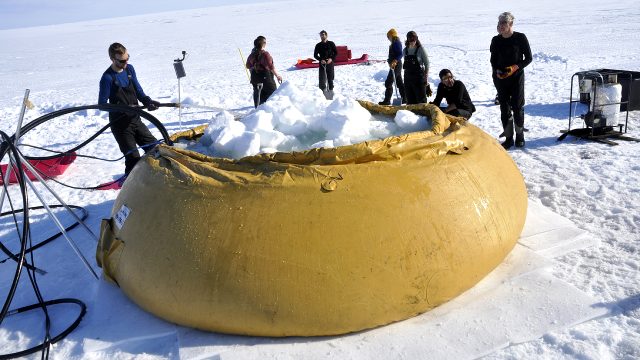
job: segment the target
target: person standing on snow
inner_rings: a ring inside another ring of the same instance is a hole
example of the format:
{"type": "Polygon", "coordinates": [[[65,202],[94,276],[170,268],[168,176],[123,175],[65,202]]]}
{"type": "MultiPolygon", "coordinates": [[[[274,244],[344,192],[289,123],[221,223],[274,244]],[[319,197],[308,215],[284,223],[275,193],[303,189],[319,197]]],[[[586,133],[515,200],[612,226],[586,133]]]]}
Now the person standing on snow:
{"type": "Polygon", "coordinates": [[[246,68],[250,69],[251,74],[250,81],[253,87],[253,93],[254,105],[256,108],[261,104],[265,102],[276,89],[276,85],[273,76],[275,75],[279,83],[282,83],[282,78],[276,71],[271,55],[265,50],[266,44],[266,38],[263,36],[258,36],[254,41],[254,47],[246,62],[246,68]]]}
{"type": "Polygon", "coordinates": [[[391,28],[387,33],[387,38],[391,43],[389,47],[388,59],[387,60],[390,69],[387,77],[385,81],[385,96],[383,101],[378,103],[381,105],[390,105],[394,89],[396,85],[400,93],[402,104],[406,103],[405,90],[402,75],[402,68],[403,48],[402,43],[395,28],[391,28]],[[394,74],[395,76],[395,85],[394,82],[394,74]]]}
{"type": "Polygon", "coordinates": [[[404,68],[404,84],[407,104],[427,103],[427,96],[431,96],[431,91],[428,85],[429,59],[426,52],[421,44],[415,31],[408,31],[407,37],[403,51],[404,61],[403,70],[404,68]]]}
{"type": "MultiPolygon", "coordinates": [[[[156,110],[161,103],[153,100],[145,94],[137,78],[134,67],[129,63],[130,57],[125,47],[117,42],[110,45],[108,49],[108,54],[112,64],[102,75],[99,86],[99,104],[111,103],[132,106],[137,106],[139,99],[149,111],[156,110]]],[[[129,174],[140,158],[137,145],[143,147],[144,151],[148,153],[157,140],[142,122],[139,115],[123,112],[109,112],[109,122],[114,137],[125,158],[125,176],[129,174]]]]}
{"type": "Polygon", "coordinates": [[[337,49],[334,43],[328,40],[328,36],[327,31],[323,30],[319,33],[321,41],[317,43],[314,49],[314,58],[320,62],[319,71],[319,87],[328,99],[333,98],[334,78],[334,64],[337,54],[337,49]]]}
{"type": "Polygon", "coordinates": [[[527,37],[522,33],[513,31],[514,16],[509,12],[500,13],[497,29],[499,34],[493,37],[490,46],[492,73],[492,78],[498,93],[498,97],[501,113],[501,119],[506,139],[501,145],[507,150],[513,146],[520,147],[525,147],[524,130],[524,110],[525,98],[524,87],[525,79],[524,68],[531,63],[532,59],[531,51],[527,37]],[[515,143],[513,137],[515,129],[515,143]]]}
{"type": "Polygon", "coordinates": [[[469,94],[464,84],[460,81],[455,79],[452,73],[449,69],[442,69],[439,74],[441,82],[438,86],[435,98],[432,103],[433,104],[440,106],[442,99],[446,99],[448,106],[442,111],[448,114],[455,116],[461,116],[468,120],[476,109],[470,98],[469,94]]]}

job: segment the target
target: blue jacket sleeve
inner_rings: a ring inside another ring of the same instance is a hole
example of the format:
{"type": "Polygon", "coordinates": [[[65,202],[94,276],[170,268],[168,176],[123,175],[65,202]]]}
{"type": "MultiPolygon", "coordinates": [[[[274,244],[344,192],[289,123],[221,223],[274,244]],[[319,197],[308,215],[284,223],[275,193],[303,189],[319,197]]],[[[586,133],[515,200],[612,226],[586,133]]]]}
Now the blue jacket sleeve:
{"type": "Polygon", "coordinates": [[[403,56],[403,46],[401,41],[394,41],[392,44],[392,52],[394,55],[394,59],[398,61],[398,62],[402,60],[403,56]]]}
{"type": "Polygon", "coordinates": [[[110,96],[111,88],[111,87],[113,80],[109,75],[105,73],[100,80],[99,87],[99,91],[98,104],[104,104],[108,102],[110,96]]]}

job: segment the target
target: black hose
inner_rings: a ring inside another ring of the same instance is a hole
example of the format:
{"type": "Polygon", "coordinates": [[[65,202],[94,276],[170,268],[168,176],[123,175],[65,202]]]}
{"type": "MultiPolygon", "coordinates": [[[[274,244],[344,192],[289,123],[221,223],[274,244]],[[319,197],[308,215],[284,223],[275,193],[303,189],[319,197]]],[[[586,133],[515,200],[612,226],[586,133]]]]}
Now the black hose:
{"type": "Polygon", "coordinates": [[[77,327],[86,313],[86,305],[81,301],[77,299],[67,298],[59,299],[46,301],[42,303],[34,304],[23,307],[13,310],[8,314],[9,316],[25,312],[39,308],[43,306],[48,306],[60,304],[74,304],[80,306],[80,312],[77,318],[72,324],[59,334],[44,342],[34,347],[21,351],[8,354],[0,354],[0,360],[11,359],[24,356],[43,350],[50,345],[55,343],[65,337],[77,327]]]}
{"type": "MultiPolygon", "coordinates": [[[[21,245],[19,259],[11,286],[4,304],[0,312],[0,326],[4,319],[15,294],[24,262],[24,258],[26,254],[27,243],[26,240],[29,234],[29,224],[28,220],[29,216],[29,209],[27,205],[22,209],[23,215],[23,220],[21,236],[21,245]]],[[[22,164],[17,150],[11,138],[5,133],[0,130],[0,136],[3,140],[2,146],[0,148],[0,159],[4,158],[6,153],[11,152],[15,160],[17,169],[22,169],[22,164]]],[[[15,176],[20,187],[21,194],[25,204],[28,198],[26,188],[24,171],[17,171],[15,176]]]]}
{"type": "MultiPolygon", "coordinates": [[[[27,254],[41,247],[46,245],[57,238],[64,234],[60,231],[35,245],[26,249],[27,254]]],[[[5,262],[10,259],[15,261],[19,261],[18,255],[10,252],[6,247],[0,240],[0,251],[4,252],[4,253],[9,257],[3,260],[0,260],[0,264],[5,262]]],[[[67,205],[71,208],[80,210],[81,214],[79,217],[81,221],[86,219],[88,216],[88,212],[85,208],[74,205],[67,205]]],[[[22,209],[18,209],[0,213],[0,218],[8,215],[17,213],[23,210],[22,209]]],[[[80,224],[80,222],[76,221],[74,223],[64,228],[65,232],[68,232],[80,224]]],[[[44,209],[46,206],[37,206],[33,207],[29,207],[29,210],[37,210],[44,209]]],[[[49,205],[48,207],[51,209],[56,208],[61,208],[65,205],[49,205]]],[[[37,270],[37,268],[33,268],[32,270],[37,270]]],[[[26,264],[27,267],[32,265],[26,264]]]]}
{"type": "MultiPolygon", "coordinates": [[[[25,356],[41,350],[43,358],[48,358],[50,345],[62,339],[77,327],[86,312],[86,305],[77,299],[63,299],[44,301],[39,289],[35,274],[30,271],[39,271],[33,264],[33,251],[60,236],[61,232],[27,249],[27,242],[31,240],[29,216],[29,210],[44,208],[44,206],[34,207],[28,207],[28,196],[25,179],[26,175],[22,164],[20,152],[15,145],[17,142],[16,135],[10,136],[0,130],[0,137],[3,141],[0,145],[0,160],[8,154],[15,160],[16,177],[23,203],[23,209],[15,210],[9,194],[6,188],[7,184],[3,183],[11,211],[0,214],[0,216],[13,215],[17,233],[20,235],[20,250],[18,254],[13,254],[2,243],[0,249],[16,262],[16,268],[12,283],[0,313],[0,326],[6,317],[39,308],[43,310],[45,317],[45,333],[44,340],[40,345],[21,351],[8,354],[0,354],[0,360],[25,356]],[[48,306],[63,303],[71,303],[80,306],[81,310],[76,320],[66,329],[54,337],[49,336],[51,323],[47,307],[48,306]],[[23,267],[27,269],[38,303],[9,311],[9,307],[15,295],[23,267]],[[22,230],[21,232],[15,215],[22,211],[22,230]],[[27,254],[31,254],[31,265],[26,260],[27,254]]],[[[133,107],[122,105],[102,104],[66,108],[43,115],[23,126],[19,132],[22,136],[40,125],[56,117],[79,111],[95,109],[104,111],[133,113],[149,121],[158,128],[165,142],[169,145],[173,144],[166,129],[159,120],[139,107],[133,107]]],[[[89,143],[112,125],[108,123],[83,143],[66,152],[46,157],[25,157],[29,160],[43,160],[56,158],[74,152],[89,143]]],[[[159,106],[172,107],[180,106],[177,104],[162,104],[159,106]]],[[[83,210],[83,221],[87,216],[86,209],[74,206],[83,210]]],[[[70,230],[80,223],[76,222],[65,230],[70,230]]],[[[5,177],[1,170],[0,175],[5,177]]]]}
{"type": "MultiPolygon", "coordinates": [[[[136,114],[152,123],[160,132],[166,144],[171,145],[173,144],[167,131],[163,124],[157,118],[145,111],[140,107],[134,107],[125,105],[105,104],[98,104],[94,105],[86,105],[62,109],[44,115],[31,121],[20,129],[20,137],[32,130],[39,125],[54,118],[74,112],[86,110],[99,110],[111,112],[123,112],[136,114]]],[[[112,124],[107,124],[91,137],[81,144],[66,152],[72,152],[86,145],[101,133],[105,131],[112,124]]],[[[180,104],[170,103],[160,104],[161,107],[176,107],[180,104]]],[[[0,154],[4,154],[4,149],[7,145],[4,141],[0,147],[0,154]]],[[[49,159],[59,157],[60,155],[45,157],[40,157],[36,159],[49,159]]],[[[15,139],[15,134],[9,138],[12,145],[15,139]]],[[[34,159],[31,156],[26,159],[34,159]]]]}

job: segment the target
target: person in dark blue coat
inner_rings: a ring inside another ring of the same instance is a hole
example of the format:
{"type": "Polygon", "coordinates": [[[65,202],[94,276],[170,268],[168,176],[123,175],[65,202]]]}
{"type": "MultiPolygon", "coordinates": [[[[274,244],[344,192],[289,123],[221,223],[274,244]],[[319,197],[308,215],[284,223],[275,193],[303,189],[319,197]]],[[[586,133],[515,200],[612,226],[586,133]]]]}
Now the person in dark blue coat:
{"type": "Polygon", "coordinates": [[[524,68],[532,62],[532,55],[527,37],[522,33],[513,31],[514,16],[509,12],[500,13],[497,29],[499,34],[493,37],[490,46],[492,73],[492,78],[498,93],[498,100],[501,111],[501,119],[506,139],[501,145],[506,149],[510,149],[515,143],[515,147],[525,147],[524,130],[524,113],[525,95],[524,91],[525,77],[524,68]],[[515,131],[515,142],[513,137],[515,131]]]}
{"type": "Polygon", "coordinates": [[[395,28],[391,28],[387,33],[387,38],[391,43],[389,47],[389,50],[387,62],[390,68],[385,82],[385,96],[383,101],[378,103],[381,105],[390,105],[394,90],[394,74],[397,88],[400,94],[402,104],[406,103],[404,84],[402,74],[403,45],[395,28]]]}
{"type": "MultiPolygon", "coordinates": [[[[102,76],[100,82],[98,104],[104,104],[108,103],[135,106],[139,105],[138,100],[144,104],[149,111],[156,110],[160,104],[145,94],[138,81],[134,67],[129,63],[130,57],[126,48],[121,43],[112,43],[107,50],[112,63],[102,76]]],[[[109,120],[112,132],[117,143],[125,158],[125,175],[128,175],[140,158],[136,145],[142,146],[145,152],[149,152],[157,140],[150,132],[146,125],[142,123],[139,115],[125,112],[109,112],[109,120]]]]}
{"type": "Polygon", "coordinates": [[[452,73],[449,69],[442,69],[439,74],[441,82],[438,86],[435,98],[432,103],[438,106],[440,106],[442,100],[446,98],[447,107],[441,109],[446,113],[455,116],[461,116],[468,120],[476,109],[470,98],[468,91],[462,81],[455,79],[452,73]]]}

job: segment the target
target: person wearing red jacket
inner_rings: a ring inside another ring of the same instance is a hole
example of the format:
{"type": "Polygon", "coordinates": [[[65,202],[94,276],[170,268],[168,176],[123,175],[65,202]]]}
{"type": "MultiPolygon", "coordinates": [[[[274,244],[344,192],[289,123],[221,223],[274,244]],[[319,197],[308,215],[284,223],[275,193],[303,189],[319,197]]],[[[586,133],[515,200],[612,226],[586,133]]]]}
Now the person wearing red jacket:
{"type": "Polygon", "coordinates": [[[250,81],[253,87],[253,93],[254,105],[256,108],[261,104],[265,102],[276,89],[276,85],[274,79],[274,74],[280,84],[283,78],[277,73],[271,55],[265,50],[266,44],[266,38],[263,36],[258,36],[254,41],[254,47],[246,62],[246,68],[250,69],[251,74],[250,81]]]}

